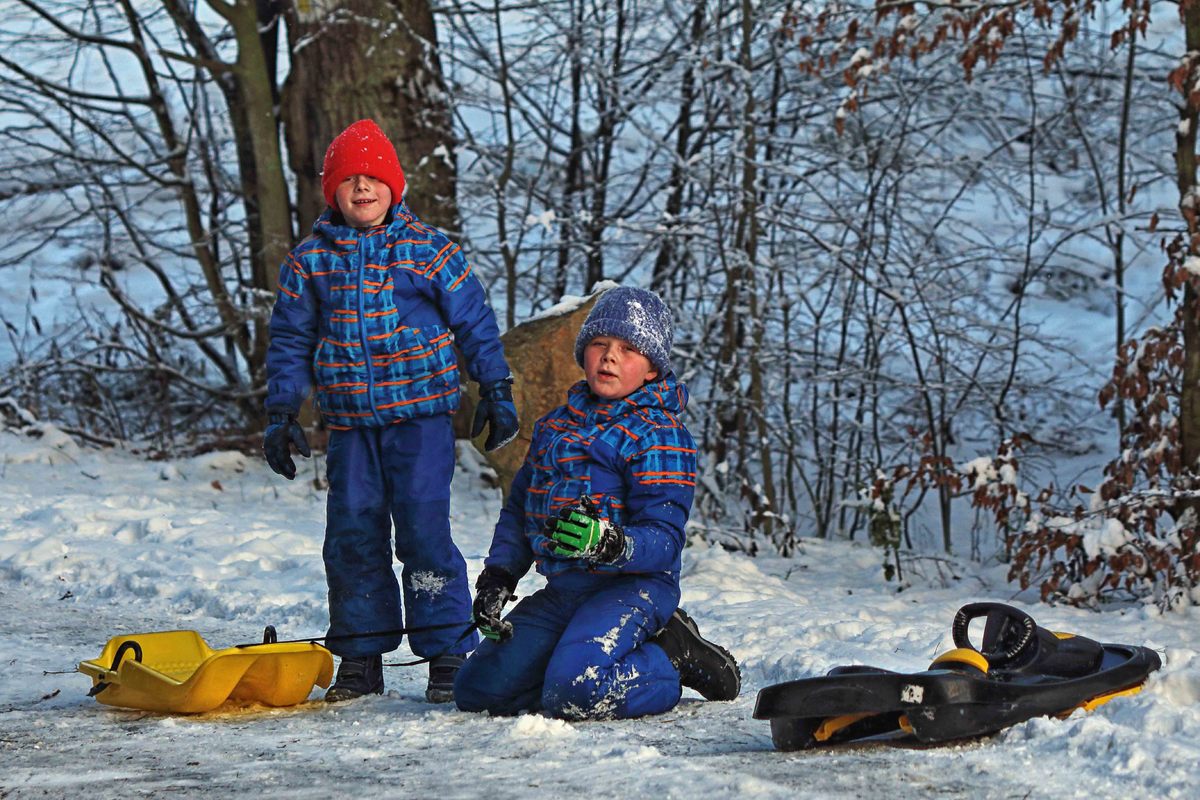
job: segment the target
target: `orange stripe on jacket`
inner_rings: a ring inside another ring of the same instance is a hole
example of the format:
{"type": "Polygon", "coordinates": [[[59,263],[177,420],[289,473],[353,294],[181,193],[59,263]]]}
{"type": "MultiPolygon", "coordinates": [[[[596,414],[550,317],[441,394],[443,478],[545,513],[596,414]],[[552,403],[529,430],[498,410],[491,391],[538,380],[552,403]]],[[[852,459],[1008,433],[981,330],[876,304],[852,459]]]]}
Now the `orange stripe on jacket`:
{"type": "Polygon", "coordinates": [[[426,397],[415,398],[377,406],[377,410],[384,410],[438,399],[449,396],[458,391],[457,388],[437,394],[425,396],[426,397]]]}
{"type": "Polygon", "coordinates": [[[613,427],[623,432],[634,441],[639,441],[640,437],[635,434],[631,431],[626,428],[620,424],[616,423],[613,427]]]}
{"type": "Polygon", "coordinates": [[[391,248],[399,245],[403,245],[407,244],[412,245],[432,245],[432,239],[419,240],[415,239],[403,239],[401,240],[397,240],[386,245],[386,248],[391,248]]]}
{"type": "MultiPolygon", "coordinates": [[[[400,357],[406,354],[421,351],[427,347],[423,344],[419,344],[394,352],[373,356],[377,366],[384,366],[391,363],[394,360],[407,360],[400,357]]],[[[424,357],[434,352],[432,349],[427,351],[424,357]]]]}
{"type": "Polygon", "coordinates": [[[448,286],[447,291],[454,291],[461,283],[464,280],[470,275],[472,269],[469,264],[467,268],[461,276],[448,286]]]}
{"type": "Polygon", "coordinates": [[[373,356],[372,361],[373,365],[381,367],[400,362],[420,360],[427,358],[450,344],[449,339],[445,342],[429,349],[424,349],[424,345],[418,345],[393,354],[389,354],[382,356],[373,356]],[[420,351],[410,355],[403,355],[414,351],[420,351]]]}
{"type": "Polygon", "coordinates": [[[437,253],[425,273],[427,277],[432,278],[441,270],[452,255],[457,251],[457,247],[454,243],[450,242],[437,253]]]}
{"type": "Polygon", "coordinates": [[[391,331],[387,331],[367,337],[369,341],[376,341],[388,338],[410,328],[408,327],[410,326],[400,325],[391,331]]]}
{"type": "Polygon", "coordinates": [[[376,385],[380,387],[406,385],[419,381],[426,380],[457,370],[457,364],[453,364],[445,368],[421,377],[403,380],[378,382],[376,385]]]}

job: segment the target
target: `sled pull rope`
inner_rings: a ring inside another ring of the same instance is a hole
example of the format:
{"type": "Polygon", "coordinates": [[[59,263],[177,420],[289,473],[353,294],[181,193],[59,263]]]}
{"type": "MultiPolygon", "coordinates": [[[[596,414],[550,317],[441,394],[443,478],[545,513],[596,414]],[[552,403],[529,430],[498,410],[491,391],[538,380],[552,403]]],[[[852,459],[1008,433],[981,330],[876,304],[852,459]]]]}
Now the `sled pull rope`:
{"type": "MultiPolygon", "coordinates": [[[[471,634],[477,627],[476,623],[472,620],[468,621],[421,626],[417,626],[320,637],[309,637],[286,640],[279,640],[275,626],[269,625],[265,627],[262,642],[237,644],[236,648],[258,647],[262,644],[291,644],[325,642],[381,636],[392,636],[455,628],[466,626],[462,633],[451,645],[435,655],[407,662],[385,663],[384,666],[401,667],[416,666],[430,662],[447,654],[471,634]]],[[[137,652],[137,660],[141,660],[140,647],[137,652]]],[[[114,662],[118,660],[122,654],[120,649],[114,662]]],[[[121,645],[130,644],[137,644],[132,642],[121,645]]]]}
{"type": "Polygon", "coordinates": [[[442,651],[432,656],[407,662],[389,663],[384,663],[383,666],[394,667],[403,667],[416,666],[430,662],[450,653],[453,649],[471,634],[478,626],[472,621],[455,641],[442,651]]]}
{"type": "MultiPolygon", "coordinates": [[[[134,640],[128,640],[121,644],[114,655],[109,671],[115,673],[126,653],[132,650],[134,655],[134,660],[140,663],[143,658],[143,652],[139,643],[134,640]]],[[[96,684],[88,693],[89,698],[95,696],[109,687],[112,684],[102,681],[96,684]]]]}

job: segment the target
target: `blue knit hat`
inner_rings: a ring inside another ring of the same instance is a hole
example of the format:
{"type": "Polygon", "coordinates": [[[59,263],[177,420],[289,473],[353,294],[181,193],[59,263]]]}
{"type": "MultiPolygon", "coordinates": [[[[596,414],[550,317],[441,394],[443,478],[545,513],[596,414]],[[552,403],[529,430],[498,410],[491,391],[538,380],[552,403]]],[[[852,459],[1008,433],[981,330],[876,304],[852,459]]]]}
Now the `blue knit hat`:
{"type": "Polygon", "coordinates": [[[575,359],[582,368],[584,350],[590,341],[599,336],[617,337],[629,343],[649,360],[661,376],[671,372],[669,358],[673,342],[673,324],[671,311],[657,294],[646,289],[618,286],[607,291],[600,296],[583,324],[575,344],[575,359]]]}

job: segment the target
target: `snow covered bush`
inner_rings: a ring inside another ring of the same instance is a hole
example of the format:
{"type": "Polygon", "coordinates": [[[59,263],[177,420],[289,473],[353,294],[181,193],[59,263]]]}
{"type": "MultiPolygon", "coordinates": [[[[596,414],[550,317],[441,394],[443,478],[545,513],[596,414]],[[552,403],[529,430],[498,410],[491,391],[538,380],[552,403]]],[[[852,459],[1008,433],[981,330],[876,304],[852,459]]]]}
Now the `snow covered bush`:
{"type": "MultiPolygon", "coordinates": [[[[1070,603],[1091,605],[1108,598],[1137,598],[1168,608],[1182,604],[1200,604],[1200,526],[1197,515],[1200,487],[1181,418],[1188,403],[1184,386],[1197,366],[1187,364],[1187,330],[1195,325],[1198,272],[1179,238],[1169,247],[1163,282],[1169,301],[1182,294],[1171,323],[1123,344],[1110,379],[1099,394],[1102,408],[1118,402],[1128,405],[1128,420],[1121,437],[1122,452],[1105,466],[1103,479],[1095,490],[1078,485],[1073,492],[1089,499],[1068,509],[1050,503],[1051,489],[1043,491],[1017,538],[1009,576],[1024,588],[1038,583],[1043,599],[1060,599],[1070,603]]],[[[990,488],[1006,479],[985,479],[975,498],[976,505],[991,508],[998,521],[1007,522],[1011,510],[1028,506],[1028,499],[1008,489],[997,494],[990,488]]]]}

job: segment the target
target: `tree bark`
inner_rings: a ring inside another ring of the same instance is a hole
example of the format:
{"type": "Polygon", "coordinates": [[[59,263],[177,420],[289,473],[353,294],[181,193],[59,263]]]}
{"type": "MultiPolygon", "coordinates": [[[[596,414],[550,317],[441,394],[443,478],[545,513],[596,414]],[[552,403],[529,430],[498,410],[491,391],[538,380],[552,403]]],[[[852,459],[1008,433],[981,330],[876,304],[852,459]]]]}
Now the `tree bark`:
{"type": "Polygon", "coordinates": [[[326,147],[341,130],[358,119],[373,118],[393,141],[406,176],[406,200],[422,219],[453,236],[462,233],[456,199],[456,165],[449,104],[437,50],[437,34],[430,4],[424,0],[290,0],[285,9],[291,68],[283,89],[282,112],[290,165],[296,176],[298,228],[304,233],[326,206],[319,177],[326,147]]]}
{"type": "MultiPolygon", "coordinates": [[[[1180,432],[1182,465],[1185,472],[1195,474],[1200,453],[1200,318],[1197,294],[1190,280],[1185,286],[1182,303],[1184,359],[1180,396],[1180,432]]],[[[1176,134],[1176,170],[1181,213],[1188,226],[1188,253],[1194,257],[1200,253],[1200,224],[1198,220],[1196,176],[1196,127],[1200,117],[1200,84],[1195,77],[1196,69],[1194,65],[1191,74],[1184,85],[1184,101],[1180,109],[1181,121],[1176,134]]],[[[1180,14],[1185,30],[1187,54],[1191,55],[1200,51],[1200,0],[1187,0],[1180,4],[1180,14]]]]}

